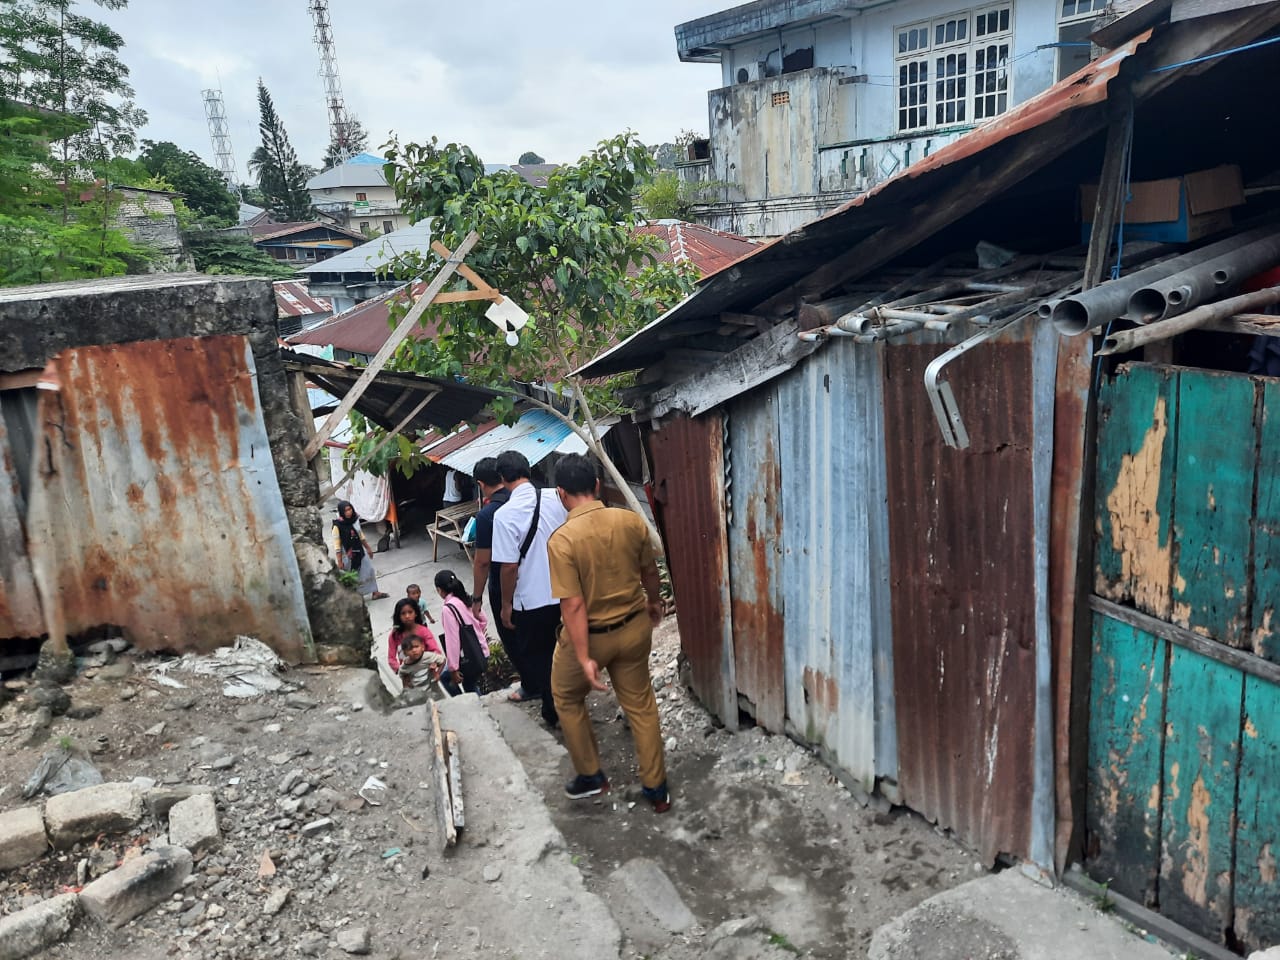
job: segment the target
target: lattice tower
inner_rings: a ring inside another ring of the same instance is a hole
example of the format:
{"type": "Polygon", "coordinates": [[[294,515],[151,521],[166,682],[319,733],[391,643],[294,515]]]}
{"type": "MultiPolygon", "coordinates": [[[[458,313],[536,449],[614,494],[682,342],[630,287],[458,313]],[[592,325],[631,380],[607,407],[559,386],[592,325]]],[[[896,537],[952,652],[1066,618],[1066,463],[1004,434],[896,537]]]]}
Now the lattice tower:
{"type": "Polygon", "coordinates": [[[239,195],[239,179],[230,138],[223,95],[220,89],[202,90],[205,114],[215,158],[215,164],[231,191],[239,195]]]}
{"type": "Polygon", "coordinates": [[[308,8],[314,24],[313,38],[320,55],[320,73],[325,89],[331,141],[338,145],[341,158],[346,159],[352,154],[348,136],[351,119],[345,107],[336,57],[336,50],[330,18],[328,0],[308,0],[308,8]]]}

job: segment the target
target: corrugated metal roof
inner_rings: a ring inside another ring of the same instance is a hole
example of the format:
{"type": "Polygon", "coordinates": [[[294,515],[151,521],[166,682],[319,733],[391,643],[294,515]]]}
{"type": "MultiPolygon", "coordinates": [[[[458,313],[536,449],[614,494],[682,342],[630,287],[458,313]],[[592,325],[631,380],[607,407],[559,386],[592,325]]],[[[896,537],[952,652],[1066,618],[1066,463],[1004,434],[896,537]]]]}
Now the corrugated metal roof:
{"type": "MultiPolygon", "coordinates": [[[[1109,83],[1118,76],[1121,66],[1151,36],[1147,31],[1063,81],[906,168],[831,213],[765,245],[701,281],[696,292],[618,346],[606,352],[579,371],[586,376],[600,376],[650,365],[671,346],[658,335],[672,323],[715,316],[726,310],[748,311],[881,230],[892,212],[902,207],[900,239],[910,239],[918,231],[920,241],[940,229],[939,224],[907,215],[906,207],[938,189],[935,177],[943,173],[955,179],[980,162],[992,147],[1034,134],[1042,126],[1069,113],[1082,113],[1106,102],[1109,83]]],[[[992,163],[987,178],[1008,178],[1010,186],[1060,155],[1069,143],[1058,137],[1040,137],[1035,143],[1035,156],[1012,168],[992,163]]],[[[840,276],[843,282],[877,268],[881,263],[870,259],[859,274],[856,267],[840,276]]],[[[1094,128],[1077,120],[1075,127],[1082,138],[1094,128]]],[[[953,221],[968,211],[956,209],[953,221]]]]}
{"type": "Polygon", "coordinates": [[[758,248],[758,244],[746,238],[698,224],[672,219],[649,222],[638,230],[640,234],[654,236],[662,240],[666,249],[657,256],[662,263],[692,263],[698,270],[700,275],[705,276],[722,269],[758,248]]]}
{"type": "Polygon", "coordinates": [[[495,457],[506,450],[515,450],[525,455],[532,466],[554,452],[572,431],[568,426],[548,412],[541,410],[532,410],[525,414],[513,425],[499,425],[477,437],[457,450],[438,458],[438,462],[468,475],[472,473],[475,463],[486,457],[495,457]]]}
{"type": "MultiPolygon", "coordinates": [[[[497,394],[492,390],[463,383],[383,370],[378,372],[373,381],[356,402],[357,411],[387,429],[394,429],[426,391],[436,391],[429,402],[409,423],[407,429],[425,432],[435,429],[451,430],[458,424],[475,418],[497,394]]],[[[334,362],[284,349],[281,353],[286,369],[304,373],[311,382],[335,396],[344,398],[364,372],[363,368],[334,362]]]]}
{"type": "Polygon", "coordinates": [[[351,186],[387,186],[382,168],[386,159],[367,153],[362,153],[354,156],[340,165],[320,173],[308,180],[306,186],[309,191],[351,186]]]}
{"type": "Polygon", "coordinates": [[[286,280],[272,282],[276,301],[278,317],[300,317],[332,312],[332,304],[324,298],[313,297],[309,294],[306,281],[286,280]]]}
{"type": "Polygon", "coordinates": [[[474,425],[465,425],[452,433],[442,437],[438,434],[422,446],[424,454],[434,462],[441,462],[442,458],[466,446],[483,435],[491,431],[500,425],[498,420],[488,420],[474,425]]]}
{"type": "Polygon", "coordinates": [[[316,230],[326,231],[344,238],[350,238],[362,243],[367,239],[360,233],[331,224],[315,221],[305,221],[280,224],[268,223],[260,223],[252,225],[248,229],[255,243],[263,242],[316,230]]]}
{"type": "MultiPolygon", "coordinates": [[[[406,298],[406,287],[402,286],[391,292],[359,304],[311,329],[287,338],[289,344],[307,344],[324,347],[331,346],[354,354],[375,355],[393,331],[390,322],[390,310],[393,303],[406,298]]],[[[409,335],[416,339],[432,339],[436,333],[436,324],[428,318],[427,324],[416,327],[409,335]]],[[[417,283],[414,292],[419,295],[425,288],[425,284],[417,283]]]]}
{"type": "Polygon", "coordinates": [[[404,253],[414,251],[429,252],[432,237],[429,224],[423,221],[374,239],[351,250],[302,269],[303,274],[335,274],[348,273],[372,275],[404,253]]]}

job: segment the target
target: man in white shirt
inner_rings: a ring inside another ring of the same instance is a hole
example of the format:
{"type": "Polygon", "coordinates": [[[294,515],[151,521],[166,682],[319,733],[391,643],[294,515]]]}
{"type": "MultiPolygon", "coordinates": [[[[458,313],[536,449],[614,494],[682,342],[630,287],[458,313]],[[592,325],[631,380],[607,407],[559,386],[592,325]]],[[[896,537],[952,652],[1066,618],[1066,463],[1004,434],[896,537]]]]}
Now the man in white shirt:
{"type": "Polygon", "coordinates": [[[501,563],[502,606],[497,615],[506,626],[514,628],[517,652],[512,662],[519,660],[528,665],[528,676],[522,675],[521,680],[526,693],[542,697],[542,717],[552,727],[559,722],[550,687],[551,668],[560,618],[560,604],[552,595],[547,548],[549,538],[565,521],[567,514],[554,489],[540,490],[530,480],[530,465],[523,455],[515,451],[505,451],[497,459],[497,469],[511,497],[498,509],[493,518],[492,562],[501,563]]]}

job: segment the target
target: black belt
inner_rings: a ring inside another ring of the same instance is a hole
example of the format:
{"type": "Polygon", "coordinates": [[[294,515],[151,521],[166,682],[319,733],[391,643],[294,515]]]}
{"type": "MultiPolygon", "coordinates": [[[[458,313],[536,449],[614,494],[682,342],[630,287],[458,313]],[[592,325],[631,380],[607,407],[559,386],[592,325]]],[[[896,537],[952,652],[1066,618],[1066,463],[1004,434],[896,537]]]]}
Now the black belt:
{"type": "Polygon", "coordinates": [[[643,610],[637,610],[619,620],[606,624],[588,626],[588,632],[592,634],[600,634],[612,632],[628,624],[643,612],[643,610]]]}

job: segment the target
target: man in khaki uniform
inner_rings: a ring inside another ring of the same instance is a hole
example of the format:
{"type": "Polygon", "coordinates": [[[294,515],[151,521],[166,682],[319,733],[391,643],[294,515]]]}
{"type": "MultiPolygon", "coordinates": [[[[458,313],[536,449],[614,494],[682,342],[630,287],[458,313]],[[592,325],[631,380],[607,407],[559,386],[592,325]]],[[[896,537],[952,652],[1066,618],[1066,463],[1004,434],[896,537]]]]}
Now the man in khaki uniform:
{"type": "Polygon", "coordinates": [[[619,704],[630,722],[645,796],[660,814],[670,809],[659,717],[649,671],[653,627],[662,620],[659,578],[646,523],[632,511],[606,507],[597,499],[599,482],[594,462],[581,455],[568,455],[557,464],[555,474],[558,494],[569,517],[551,536],[547,545],[553,596],[560,600],[562,623],[553,659],[551,687],[565,742],[577,775],[566,787],[566,794],[575,800],[608,792],[610,783],[601,768],[598,748],[585,700],[591,689],[608,690],[599,673],[607,670],[619,704]]]}

